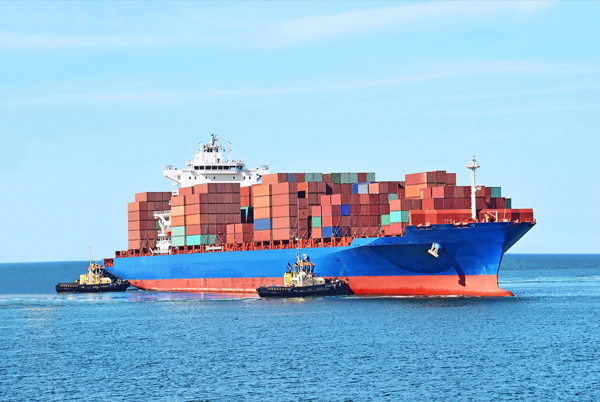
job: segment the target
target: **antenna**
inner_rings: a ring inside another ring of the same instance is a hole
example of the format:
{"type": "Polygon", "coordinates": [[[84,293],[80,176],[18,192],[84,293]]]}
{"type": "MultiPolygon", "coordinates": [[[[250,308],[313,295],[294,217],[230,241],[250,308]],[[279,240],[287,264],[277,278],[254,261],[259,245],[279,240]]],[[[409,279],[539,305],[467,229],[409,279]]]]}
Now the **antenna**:
{"type": "Polygon", "coordinates": [[[473,160],[469,165],[465,165],[465,168],[471,169],[471,203],[472,219],[475,220],[477,219],[476,212],[476,192],[482,188],[475,184],[475,170],[481,166],[477,162],[474,155],[473,160]]]}
{"type": "Polygon", "coordinates": [[[91,245],[87,248],[89,249],[89,253],[90,265],[92,264],[91,257],[92,246],[91,245]]]}

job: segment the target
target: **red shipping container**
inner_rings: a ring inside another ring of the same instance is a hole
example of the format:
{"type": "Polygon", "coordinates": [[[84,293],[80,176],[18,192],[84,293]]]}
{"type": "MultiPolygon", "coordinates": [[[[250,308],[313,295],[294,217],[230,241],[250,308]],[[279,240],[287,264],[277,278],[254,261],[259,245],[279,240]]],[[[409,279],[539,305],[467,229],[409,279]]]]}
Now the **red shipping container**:
{"type": "Polygon", "coordinates": [[[396,200],[391,200],[389,204],[390,206],[390,211],[402,211],[402,201],[404,201],[405,200],[398,199],[396,200]]]}
{"type": "Polygon", "coordinates": [[[370,216],[366,215],[361,215],[360,218],[359,222],[359,226],[363,226],[364,227],[369,226],[370,222],[370,216]]]}
{"type": "Polygon", "coordinates": [[[302,230],[306,230],[309,228],[308,221],[307,219],[299,219],[298,224],[299,229],[302,230]]]}
{"type": "Polygon", "coordinates": [[[314,238],[321,238],[322,236],[322,228],[313,228],[312,230],[311,237],[314,238]]]}
{"type": "Polygon", "coordinates": [[[441,186],[437,186],[432,188],[431,187],[432,198],[444,198],[445,196],[445,187],[441,186]]]}
{"type": "Polygon", "coordinates": [[[254,241],[270,241],[271,239],[271,231],[269,230],[255,230],[254,233],[254,241]]]}
{"type": "MultiPolygon", "coordinates": [[[[294,193],[290,194],[284,194],[272,195],[271,198],[271,206],[293,205],[297,205],[298,200],[296,195],[297,194],[294,193]]],[[[255,204],[256,206],[256,201],[255,204]]]]}
{"type": "Polygon", "coordinates": [[[308,210],[307,208],[299,208],[298,211],[298,217],[301,219],[306,219],[309,217],[308,210]]]}
{"type": "Polygon", "coordinates": [[[385,205],[389,204],[389,197],[387,193],[382,193],[384,194],[379,194],[379,197],[378,204],[382,204],[380,205],[387,204],[385,205]]]}
{"type": "Polygon", "coordinates": [[[354,194],[350,195],[350,200],[349,204],[359,204],[360,202],[360,195],[358,194],[354,194]]]}
{"type": "Polygon", "coordinates": [[[218,201],[217,196],[219,195],[216,193],[209,193],[207,196],[207,204],[212,205],[216,204],[218,201]]]}
{"type": "Polygon", "coordinates": [[[240,195],[243,197],[249,197],[251,193],[251,186],[240,187],[240,195]]]}
{"type": "Polygon", "coordinates": [[[351,217],[349,216],[341,216],[340,222],[340,226],[345,226],[343,227],[351,226],[351,217]]]}
{"type": "Polygon", "coordinates": [[[320,202],[322,206],[329,205],[331,205],[331,196],[323,195],[320,198],[320,202]]]}
{"type": "Polygon", "coordinates": [[[193,193],[193,187],[182,187],[184,188],[180,188],[178,194],[179,192],[179,196],[192,195],[193,193]]]}
{"type": "MultiPolygon", "coordinates": [[[[212,226],[217,224],[217,214],[215,213],[210,213],[212,214],[208,214],[208,224],[212,226]]],[[[212,234],[213,234],[213,232],[209,232],[212,234]]],[[[210,228],[209,229],[210,231],[210,228]]]]}
{"type": "Polygon", "coordinates": [[[241,206],[245,207],[250,206],[250,198],[248,197],[242,197],[240,200],[240,206],[241,206]]]}
{"type": "Polygon", "coordinates": [[[194,204],[190,205],[187,205],[185,208],[185,214],[188,215],[196,214],[200,214],[200,204],[194,204]]]}
{"type": "Polygon", "coordinates": [[[424,173],[417,173],[409,174],[405,175],[405,180],[406,186],[410,186],[415,185],[427,183],[427,173],[423,172],[424,173]]]}
{"type": "Polygon", "coordinates": [[[230,224],[226,225],[226,232],[227,234],[231,234],[236,233],[235,230],[235,224],[230,224]]]}
{"type": "Polygon", "coordinates": [[[360,205],[360,211],[359,211],[361,216],[369,216],[370,214],[370,205],[368,204],[364,204],[366,205],[360,205]]]}
{"type": "Polygon", "coordinates": [[[322,219],[322,227],[329,227],[333,226],[333,220],[332,216],[323,216],[322,219]]]}
{"type": "Polygon", "coordinates": [[[332,216],[332,206],[330,205],[323,205],[321,208],[321,216],[332,216]]]}
{"type": "Polygon", "coordinates": [[[190,225],[186,226],[186,236],[193,235],[200,235],[201,233],[199,224],[195,225],[190,225]]]}
{"type": "Polygon", "coordinates": [[[321,216],[321,212],[322,210],[320,205],[313,205],[315,206],[311,206],[310,213],[311,211],[311,216],[321,216]]]}
{"type": "Polygon", "coordinates": [[[340,184],[340,194],[348,195],[352,194],[352,184],[340,184]]]}
{"type": "MultiPolygon", "coordinates": [[[[271,216],[275,218],[276,217],[293,217],[298,216],[298,207],[295,205],[289,205],[285,206],[273,206],[271,209],[271,216]]],[[[256,218],[256,214],[254,219],[263,219],[261,218],[256,218]]]]}
{"type": "Polygon", "coordinates": [[[360,183],[364,183],[367,182],[367,173],[359,173],[357,174],[358,178],[358,182],[360,183]]]}
{"type": "Polygon", "coordinates": [[[378,216],[379,214],[379,204],[372,204],[370,205],[369,206],[369,215],[374,216],[378,216]]]}
{"type": "Polygon", "coordinates": [[[309,208],[308,207],[308,203],[307,199],[303,198],[305,199],[299,199],[297,200],[297,204],[298,208],[305,209],[309,208]]]}
{"type": "Polygon", "coordinates": [[[331,206],[332,205],[342,205],[341,194],[332,194],[330,197],[331,206]]]}
{"type": "Polygon", "coordinates": [[[320,204],[320,197],[322,197],[318,194],[308,194],[307,196],[307,200],[309,205],[316,205],[320,204]]]}
{"type": "Polygon", "coordinates": [[[366,205],[367,205],[370,203],[370,199],[369,198],[370,194],[359,194],[359,204],[366,205]]]}
{"type": "Polygon", "coordinates": [[[379,215],[383,215],[390,214],[390,205],[388,204],[381,204],[379,207],[379,211],[380,209],[379,215]]]}
{"type": "Polygon", "coordinates": [[[219,203],[217,204],[216,205],[216,213],[218,214],[222,214],[226,213],[226,208],[225,204],[219,203]]]}
{"type": "Polygon", "coordinates": [[[360,204],[354,204],[350,205],[350,214],[353,215],[360,215],[360,204]]]}
{"type": "Polygon", "coordinates": [[[456,185],[456,173],[446,173],[446,179],[445,181],[446,185],[456,185]]]}
{"type": "Polygon", "coordinates": [[[429,198],[431,199],[426,199],[422,200],[422,209],[425,210],[433,210],[435,209],[434,198],[429,198]]]}

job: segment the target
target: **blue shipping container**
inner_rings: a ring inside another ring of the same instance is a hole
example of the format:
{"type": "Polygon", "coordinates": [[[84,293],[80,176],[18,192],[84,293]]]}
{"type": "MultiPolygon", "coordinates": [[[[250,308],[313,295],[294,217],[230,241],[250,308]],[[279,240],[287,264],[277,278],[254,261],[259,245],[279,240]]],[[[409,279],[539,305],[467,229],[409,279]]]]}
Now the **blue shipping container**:
{"type": "Polygon", "coordinates": [[[255,219],[254,222],[254,230],[270,230],[271,228],[271,219],[255,219]]]}
{"type": "Polygon", "coordinates": [[[341,205],[341,215],[344,216],[349,216],[351,214],[350,209],[350,205],[341,205]]]}

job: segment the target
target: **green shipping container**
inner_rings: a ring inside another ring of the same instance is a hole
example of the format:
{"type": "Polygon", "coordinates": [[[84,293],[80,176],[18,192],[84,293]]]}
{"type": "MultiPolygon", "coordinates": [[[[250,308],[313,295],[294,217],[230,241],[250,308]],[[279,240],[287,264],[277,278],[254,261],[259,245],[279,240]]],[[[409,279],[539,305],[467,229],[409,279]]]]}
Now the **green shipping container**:
{"type": "Polygon", "coordinates": [[[159,220],[156,220],[155,223],[155,228],[156,230],[160,230],[161,229],[160,227],[159,220]]]}
{"type": "Polygon", "coordinates": [[[188,235],[190,236],[186,236],[186,245],[191,246],[199,246],[201,243],[201,235],[188,235]]]}
{"type": "Polygon", "coordinates": [[[388,202],[392,200],[396,200],[398,199],[398,195],[396,194],[388,194],[388,202]]]}
{"type": "Polygon", "coordinates": [[[341,174],[339,173],[331,173],[331,179],[334,184],[341,184],[341,174]]]}
{"type": "Polygon", "coordinates": [[[314,174],[312,173],[305,173],[305,182],[313,182],[314,180],[314,174]]]}
{"type": "Polygon", "coordinates": [[[322,219],[319,215],[319,217],[313,216],[312,219],[312,227],[314,228],[318,228],[322,226],[322,219]]]}
{"type": "Polygon", "coordinates": [[[510,198],[505,198],[505,208],[508,209],[512,209],[512,199],[510,198]]]}
{"type": "Polygon", "coordinates": [[[390,220],[390,215],[388,214],[386,215],[382,215],[381,218],[381,225],[384,226],[390,225],[391,221],[390,220]]]}
{"type": "Polygon", "coordinates": [[[321,173],[314,173],[313,178],[315,179],[312,181],[317,182],[323,182],[323,174],[321,173]]]}
{"type": "Polygon", "coordinates": [[[171,237],[172,247],[180,247],[185,246],[185,236],[173,236],[171,237]]]}
{"type": "Polygon", "coordinates": [[[340,183],[343,184],[349,184],[350,182],[350,173],[341,173],[340,176],[340,183]]]}
{"type": "Polygon", "coordinates": [[[409,221],[409,211],[391,211],[390,216],[390,223],[408,223],[409,221]]]}
{"type": "Polygon", "coordinates": [[[355,184],[353,183],[358,183],[358,173],[349,173],[349,183],[355,184]]]}
{"type": "Polygon", "coordinates": [[[491,197],[493,198],[497,198],[501,197],[501,187],[491,187],[491,197]]]}
{"type": "Polygon", "coordinates": [[[200,243],[203,245],[215,245],[217,242],[217,236],[215,235],[200,235],[200,243]]]}
{"type": "Polygon", "coordinates": [[[375,173],[373,172],[369,173],[367,173],[367,182],[376,182],[375,173]]]}
{"type": "Polygon", "coordinates": [[[185,231],[185,226],[176,226],[171,228],[172,231],[171,236],[174,237],[178,237],[185,236],[186,232],[185,231]]]}

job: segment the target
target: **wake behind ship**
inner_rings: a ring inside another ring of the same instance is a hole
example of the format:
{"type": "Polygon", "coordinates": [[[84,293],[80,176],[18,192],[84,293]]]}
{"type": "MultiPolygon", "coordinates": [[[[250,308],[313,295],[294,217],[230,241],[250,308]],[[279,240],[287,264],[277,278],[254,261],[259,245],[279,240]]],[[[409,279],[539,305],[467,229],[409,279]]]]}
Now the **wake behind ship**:
{"type": "Polygon", "coordinates": [[[172,191],[139,193],[128,206],[129,246],[126,251],[117,251],[114,259],[105,259],[105,267],[113,274],[142,289],[165,291],[255,292],[259,286],[281,282],[282,268],[295,261],[297,246],[308,253],[324,278],[338,278],[347,282],[354,294],[430,296],[452,295],[467,296],[508,296],[513,294],[498,287],[498,272],[503,254],[535,225],[532,209],[512,209],[512,200],[501,196],[501,188],[475,185],[475,171],[479,166],[475,159],[466,167],[471,171],[471,186],[456,186],[456,173],[437,171],[409,174],[401,181],[376,181],[374,173],[270,173],[267,166],[247,170],[244,160],[232,160],[229,149],[222,148],[221,139],[213,135],[210,143],[203,145],[181,171],[169,165],[163,169],[164,176],[172,180],[172,191]]]}

